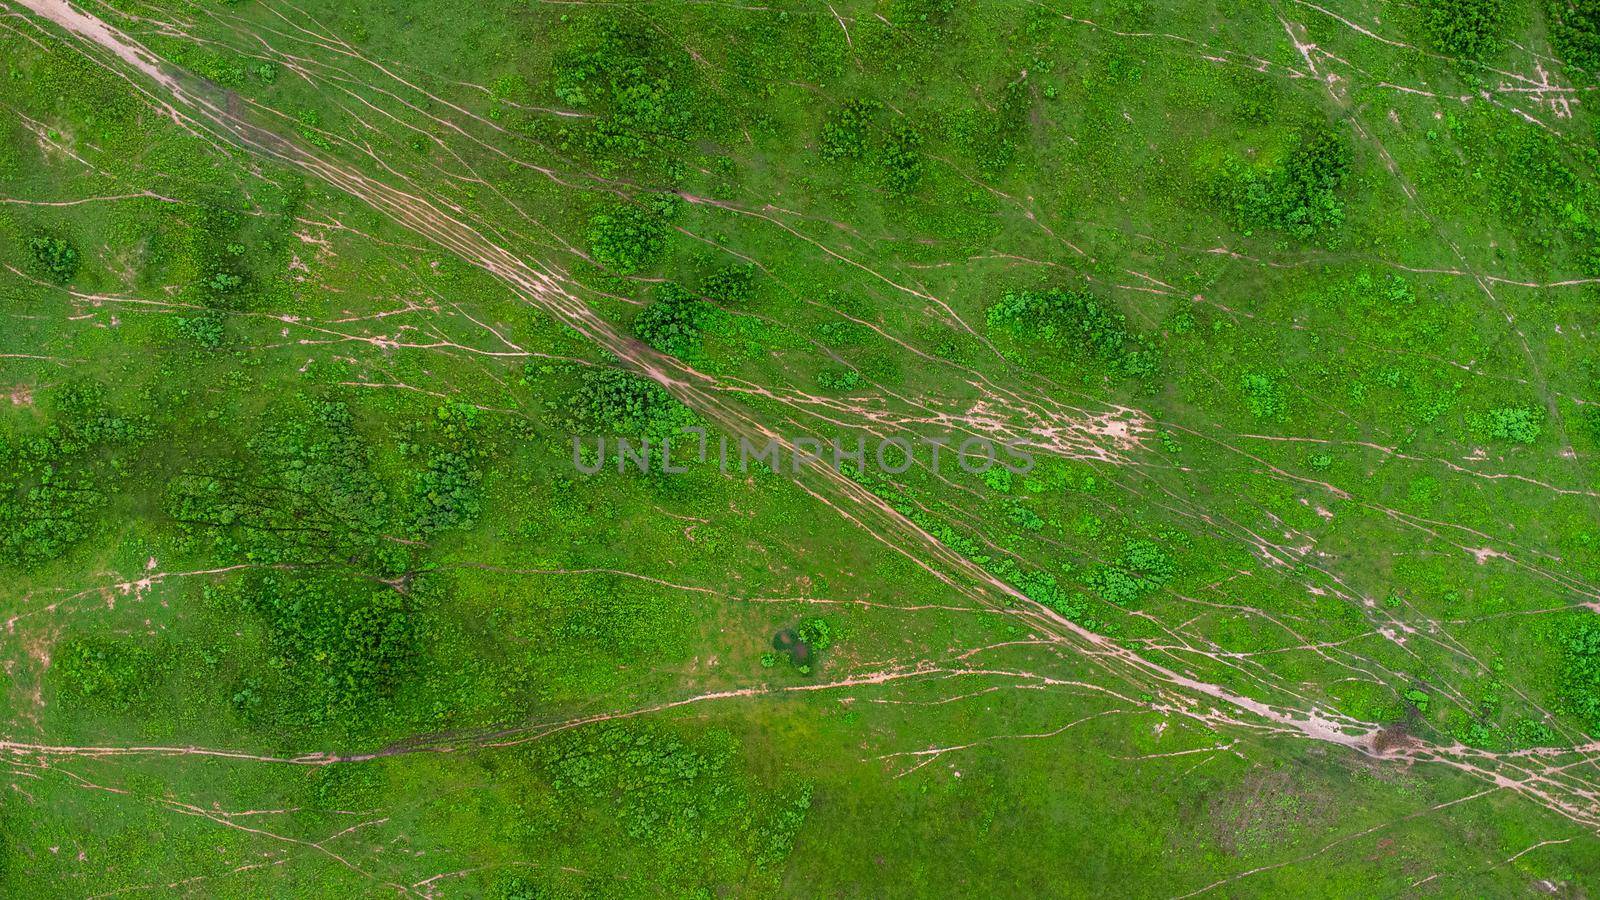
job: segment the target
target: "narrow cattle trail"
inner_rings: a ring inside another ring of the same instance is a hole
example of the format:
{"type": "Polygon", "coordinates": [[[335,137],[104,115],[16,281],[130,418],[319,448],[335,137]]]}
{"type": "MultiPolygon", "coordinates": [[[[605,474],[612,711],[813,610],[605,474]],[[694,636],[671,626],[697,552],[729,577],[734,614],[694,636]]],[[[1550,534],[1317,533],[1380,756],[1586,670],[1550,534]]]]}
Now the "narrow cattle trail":
{"type": "MultiPolygon", "coordinates": [[[[1373,757],[1437,763],[1488,783],[1492,789],[1512,791],[1584,827],[1600,830],[1600,785],[1571,771],[1595,758],[1594,748],[1577,747],[1534,754],[1494,754],[1455,744],[1431,744],[1415,739],[1388,751],[1379,748],[1380,726],[1321,709],[1270,703],[1200,679],[1150,659],[1115,640],[1085,628],[1035,601],[951,548],[862,485],[827,466],[813,466],[798,483],[812,497],[965,597],[1015,618],[1049,642],[1121,682],[1149,708],[1186,718],[1207,728],[1304,739],[1373,757]]],[[[57,26],[78,41],[84,54],[121,75],[178,125],[215,144],[242,148],[298,169],[368,204],[405,228],[500,279],[518,298],[544,311],[661,386],[733,438],[791,446],[784,436],[729,399],[716,379],[641,344],[598,316],[553,269],[543,269],[489,238],[464,209],[449,211],[422,195],[379,181],[247,119],[213,90],[173,68],[128,35],[62,0],[6,0],[57,26]]],[[[408,744],[392,752],[444,752],[463,746],[496,746],[534,738],[572,727],[705,702],[763,695],[773,691],[755,687],[702,694],[644,707],[498,731],[463,743],[408,744]]],[[[205,755],[264,761],[273,758],[196,748],[61,747],[6,740],[0,750],[13,758],[145,754],[205,755]]],[[[926,676],[928,669],[886,670],[842,681],[806,686],[804,690],[836,690],[926,676]]],[[[1066,446],[1101,452],[1094,429],[1062,436],[1066,446]]],[[[322,755],[280,761],[320,764],[378,757],[322,755]]],[[[1215,651],[1198,651],[1221,664],[1227,663],[1215,651]]]]}

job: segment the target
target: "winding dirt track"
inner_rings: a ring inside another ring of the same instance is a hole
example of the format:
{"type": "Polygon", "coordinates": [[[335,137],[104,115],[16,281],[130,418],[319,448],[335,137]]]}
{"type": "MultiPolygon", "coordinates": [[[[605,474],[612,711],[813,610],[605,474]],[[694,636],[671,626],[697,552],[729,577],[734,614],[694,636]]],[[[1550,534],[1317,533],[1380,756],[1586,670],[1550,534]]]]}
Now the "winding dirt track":
{"type": "MultiPolygon", "coordinates": [[[[1573,771],[1594,762],[1599,746],[1495,754],[1459,745],[1434,745],[1414,740],[1387,755],[1374,747],[1379,727],[1324,710],[1276,706],[1182,674],[1064,618],[950,549],[861,485],[824,465],[812,467],[800,481],[801,488],[880,542],[906,556],[956,592],[1022,621],[1041,638],[1076,654],[1126,686],[1128,695],[1150,694],[1149,707],[1181,715],[1207,727],[1303,738],[1375,757],[1439,763],[1525,797],[1585,827],[1600,829],[1600,783],[1573,771]]],[[[733,438],[786,443],[780,434],[722,396],[711,378],[628,337],[597,316],[563,278],[491,241],[464,211],[449,212],[427,198],[378,181],[283,134],[249,121],[213,90],[169,64],[123,32],[61,0],[0,0],[23,8],[70,34],[81,52],[130,81],[156,107],[192,132],[293,166],[366,203],[423,238],[498,277],[517,297],[543,310],[660,385],[733,438]]],[[[638,715],[692,703],[773,693],[760,687],[703,694],[653,706],[481,734],[466,740],[407,744],[391,752],[443,752],[463,747],[514,743],[590,722],[638,715]]],[[[263,761],[270,758],[202,748],[92,748],[0,741],[0,751],[30,757],[116,755],[131,753],[212,755],[263,761]]],[[[807,687],[816,690],[926,676],[938,670],[922,667],[807,687]]],[[[277,761],[310,764],[369,759],[381,754],[346,756],[323,754],[277,761]]]]}

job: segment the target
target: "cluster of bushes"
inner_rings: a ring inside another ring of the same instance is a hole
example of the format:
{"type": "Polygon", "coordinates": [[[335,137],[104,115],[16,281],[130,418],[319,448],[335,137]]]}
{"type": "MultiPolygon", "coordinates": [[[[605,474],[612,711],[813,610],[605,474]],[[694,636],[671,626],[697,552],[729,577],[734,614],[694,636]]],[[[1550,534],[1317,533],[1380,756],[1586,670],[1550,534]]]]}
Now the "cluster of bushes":
{"type": "Polygon", "coordinates": [[[852,162],[862,164],[875,173],[877,181],[892,194],[901,195],[914,191],[922,179],[925,165],[920,149],[923,143],[922,135],[906,121],[897,118],[890,121],[882,105],[871,100],[851,100],[829,113],[822,126],[819,142],[819,151],[823,159],[830,162],[852,162]]]}
{"type": "Polygon", "coordinates": [[[823,370],[816,375],[819,386],[826,390],[847,393],[855,390],[861,385],[862,379],[859,373],[852,370],[823,370]]]}
{"type": "Polygon", "coordinates": [[[670,282],[658,289],[657,298],[634,319],[633,328],[635,335],[657,350],[687,360],[694,360],[700,355],[703,332],[721,317],[721,311],[714,306],[700,299],[678,284],[670,282]]]}
{"type": "Polygon", "coordinates": [[[773,643],[774,652],[763,654],[762,666],[770,668],[777,664],[780,655],[786,655],[797,670],[802,674],[810,674],[814,668],[816,656],[833,645],[836,636],[834,628],[826,619],[819,617],[809,617],[794,628],[786,628],[774,634],[773,643]]]}
{"type": "Polygon", "coordinates": [[[226,336],[225,317],[221,311],[214,309],[206,309],[195,315],[174,317],[173,326],[179,336],[206,350],[213,350],[222,346],[226,336]]]}
{"type": "Polygon", "coordinates": [[[373,448],[357,430],[351,410],[340,402],[313,401],[302,411],[266,428],[246,445],[250,456],[244,462],[227,459],[198,461],[168,484],[167,512],[193,538],[206,537],[223,560],[275,564],[355,566],[358,570],[394,574],[404,568],[403,556],[397,558],[394,544],[383,537],[393,526],[391,495],[372,472],[373,448]]]}
{"type": "Polygon", "coordinates": [[[420,656],[421,632],[415,605],[429,591],[419,583],[406,592],[332,575],[293,576],[271,571],[246,576],[242,592],[250,608],[267,624],[269,664],[288,689],[275,694],[277,715],[291,722],[314,726],[357,719],[377,712],[366,707],[371,701],[390,695],[420,656]]]}
{"type": "Polygon", "coordinates": [[[1468,425],[1474,432],[1492,439],[1522,444],[1530,444],[1536,442],[1542,433],[1546,415],[1545,410],[1535,405],[1524,405],[1499,407],[1480,414],[1468,415],[1468,425]]]}
{"type": "Polygon", "coordinates": [[[1558,634],[1558,643],[1563,654],[1563,665],[1560,676],[1560,697],[1565,709],[1583,721],[1587,730],[1600,729],[1600,621],[1590,613],[1579,618],[1575,618],[1558,634]]]}
{"type": "Polygon", "coordinates": [[[1156,373],[1158,352],[1149,342],[1134,335],[1129,329],[1124,315],[1087,291],[1057,288],[1039,291],[1009,291],[987,310],[986,319],[990,333],[1002,334],[1019,343],[1034,342],[1074,352],[1104,365],[1111,374],[1120,377],[1148,377],[1156,373]]]}
{"type": "Polygon", "coordinates": [[[437,407],[432,430],[437,440],[409,442],[404,446],[409,450],[415,446],[427,459],[425,466],[415,473],[412,484],[413,509],[410,516],[410,533],[416,538],[425,538],[447,530],[469,528],[476,523],[481,510],[482,460],[486,457],[488,444],[478,408],[467,403],[451,402],[437,407]]]}
{"type": "Polygon", "coordinates": [[[95,639],[71,639],[57,646],[51,665],[51,674],[60,690],[82,703],[103,708],[123,709],[145,697],[163,675],[162,660],[154,653],[133,642],[95,639]]]}
{"type": "Polygon", "coordinates": [[[1283,421],[1287,414],[1288,404],[1286,391],[1278,379],[1271,375],[1259,372],[1246,372],[1241,375],[1240,384],[1246,406],[1255,419],[1263,421],[1283,421]]]}
{"type": "Polygon", "coordinates": [[[29,248],[31,268],[41,276],[59,285],[66,285],[75,277],[80,266],[80,257],[77,248],[68,240],[54,235],[37,235],[29,240],[29,248]]]}
{"type": "MultiPolygon", "coordinates": [[[[976,541],[962,534],[908,499],[900,489],[869,473],[851,472],[852,477],[936,539],[991,574],[1015,587],[1030,599],[1089,629],[1108,635],[1117,634],[1119,626],[1095,616],[1092,599],[1083,592],[1066,589],[1051,573],[1025,568],[1009,555],[991,555],[976,541]]],[[[1160,578],[1166,570],[1140,553],[1118,563],[1134,577],[1160,578]]],[[[1090,477],[1087,483],[1092,485],[1094,479],[1090,477]]],[[[1175,567],[1166,577],[1176,572],[1175,567]]]]}
{"type": "Polygon", "coordinates": [[[209,203],[201,208],[199,230],[194,249],[201,276],[195,288],[206,307],[234,310],[246,308],[254,288],[253,277],[247,262],[246,244],[238,237],[244,223],[242,214],[233,209],[209,203]]]}
{"type": "Polygon", "coordinates": [[[1510,5],[1509,0],[1422,0],[1417,10],[1431,45],[1442,53],[1472,61],[1481,61],[1495,54],[1503,45],[1510,5]]]}
{"type": "Polygon", "coordinates": [[[1339,191],[1350,173],[1351,153],[1345,142],[1329,128],[1307,128],[1298,133],[1278,165],[1254,166],[1234,156],[1225,161],[1222,172],[1213,182],[1209,190],[1212,200],[1223,208],[1241,230],[1269,229],[1282,232],[1301,240],[1326,239],[1344,220],[1344,207],[1339,191]]]}
{"type": "Polygon", "coordinates": [[[1545,0],[1545,7],[1552,45],[1566,63],[1592,72],[1600,68],[1600,0],[1545,0]]]}
{"type": "Polygon", "coordinates": [[[1231,108],[1231,114],[1243,124],[1257,126],[1269,124],[1277,117],[1279,102],[1279,90],[1274,80],[1267,74],[1245,67],[1230,67],[1226,73],[1234,92],[1234,99],[1231,108]]]}
{"type": "Polygon", "coordinates": [[[1587,172],[1594,161],[1590,150],[1588,162],[1570,155],[1554,136],[1488,104],[1475,104],[1465,116],[1447,118],[1451,133],[1458,139],[1469,163],[1482,177],[1472,180],[1483,192],[1487,206],[1509,223],[1518,226],[1519,251],[1559,271],[1564,261],[1591,277],[1600,277],[1600,190],[1587,172]],[[1570,254],[1570,261],[1547,257],[1563,248],[1570,254]]]}
{"type": "Polygon", "coordinates": [[[1177,573],[1176,565],[1162,548],[1153,542],[1141,539],[1129,541],[1120,556],[1113,562],[1095,567],[1087,577],[1087,584],[1105,599],[1120,606],[1131,605],[1168,583],[1177,573]]]}
{"type": "Polygon", "coordinates": [[[670,222],[679,206],[674,197],[661,196],[640,204],[618,201],[605,207],[590,218],[587,231],[587,239],[594,261],[618,274],[628,275],[643,271],[656,263],[665,250],[670,222]]]}
{"type": "Polygon", "coordinates": [[[777,876],[810,807],[811,789],[803,784],[781,791],[764,791],[748,783],[738,770],[739,745],[731,735],[714,730],[691,743],[664,729],[605,725],[540,741],[533,752],[537,764],[549,780],[564,811],[558,827],[598,831],[618,852],[612,856],[637,870],[647,866],[657,887],[679,896],[711,896],[734,884],[762,884],[777,876]]]}
{"type": "Polygon", "coordinates": [[[696,424],[699,420],[690,410],[657,383],[622,370],[608,367],[596,367],[585,373],[570,403],[576,426],[598,432],[627,436],[640,436],[657,439],[675,434],[683,427],[696,424]]]}
{"type": "Polygon", "coordinates": [[[878,70],[884,76],[902,80],[923,78],[923,70],[930,68],[927,63],[948,47],[961,20],[953,14],[956,8],[955,0],[892,0],[881,15],[863,16],[855,27],[857,51],[870,69],[878,70]]]}
{"type": "Polygon", "coordinates": [[[106,405],[100,385],[90,382],[73,382],[49,399],[52,424],[36,435],[0,431],[0,563],[31,566],[57,558],[90,533],[92,516],[125,477],[124,457],[138,448],[154,430],[148,419],[120,416],[106,405]]]}
{"type": "Polygon", "coordinates": [[[733,264],[715,270],[705,276],[700,282],[700,293],[705,297],[719,303],[734,305],[747,303],[753,298],[756,281],[756,270],[752,264],[733,264]]]}
{"type": "Polygon", "coordinates": [[[488,415],[470,404],[448,403],[402,429],[396,442],[397,459],[382,461],[347,403],[317,398],[290,398],[287,411],[246,443],[244,455],[198,455],[167,486],[165,508],[183,536],[181,550],[207,552],[221,565],[248,563],[252,567],[221,595],[264,622],[270,656],[267,671],[234,687],[235,705],[241,712],[283,723],[357,731],[388,713],[378,701],[394,693],[421,655],[426,610],[442,602],[444,586],[426,574],[426,540],[448,530],[472,527],[482,510],[482,466],[497,444],[488,415]]]}
{"type": "Polygon", "coordinates": [[[1004,88],[993,108],[974,108],[949,116],[945,130],[952,144],[976,164],[979,173],[986,177],[996,177],[1010,168],[1017,159],[1019,146],[1025,140],[1028,117],[1032,104],[1026,81],[1018,78],[1004,88]]]}
{"type": "Polygon", "coordinates": [[[647,170],[669,170],[694,138],[721,130],[726,113],[701,93],[690,54],[642,21],[633,22],[610,16],[577,20],[570,44],[555,56],[551,73],[552,90],[566,106],[595,114],[591,120],[565,120],[557,137],[563,146],[577,145],[607,171],[625,167],[647,170]]]}
{"type": "Polygon", "coordinates": [[[387,479],[377,476],[373,444],[360,432],[350,406],[340,401],[310,400],[300,410],[265,428],[247,444],[246,460],[206,460],[173,479],[167,489],[167,511],[192,538],[208,537],[214,549],[228,559],[303,565],[333,563],[378,577],[391,577],[406,569],[410,556],[397,534],[423,540],[446,530],[472,527],[481,511],[482,466],[494,443],[480,410],[466,403],[445,403],[431,417],[404,427],[397,448],[403,459],[416,462],[387,479]]]}
{"type": "MultiPolygon", "coordinates": [[[[147,137],[138,127],[140,114],[146,107],[138,92],[110,70],[82,56],[57,52],[34,55],[25,77],[13,78],[11,84],[19,100],[30,92],[33,96],[29,105],[34,109],[62,109],[86,129],[79,135],[109,149],[113,145],[126,141],[142,148],[147,137]]],[[[20,76],[23,70],[13,67],[12,72],[20,76]]]]}

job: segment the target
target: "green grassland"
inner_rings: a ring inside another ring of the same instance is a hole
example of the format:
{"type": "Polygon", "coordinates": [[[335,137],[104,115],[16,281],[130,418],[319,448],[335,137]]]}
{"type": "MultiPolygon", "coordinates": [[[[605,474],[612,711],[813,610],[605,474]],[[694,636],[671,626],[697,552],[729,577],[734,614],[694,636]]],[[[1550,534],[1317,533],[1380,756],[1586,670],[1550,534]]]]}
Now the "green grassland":
{"type": "Polygon", "coordinates": [[[0,896],[903,897],[1593,896],[1600,883],[1600,231],[1600,12],[1588,0],[1448,0],[1159,4],[1137,0],[307,4],[307,0],[0,2],[0,695],[0,896]],[[1025,474],[939,466],[718,470],[717,442],[767,434],[1019,439],[1036,462],[1025,474]],[[572,435],[655,438],[704,428],[712,455],[674,474],[575,466],[572,435]]]}

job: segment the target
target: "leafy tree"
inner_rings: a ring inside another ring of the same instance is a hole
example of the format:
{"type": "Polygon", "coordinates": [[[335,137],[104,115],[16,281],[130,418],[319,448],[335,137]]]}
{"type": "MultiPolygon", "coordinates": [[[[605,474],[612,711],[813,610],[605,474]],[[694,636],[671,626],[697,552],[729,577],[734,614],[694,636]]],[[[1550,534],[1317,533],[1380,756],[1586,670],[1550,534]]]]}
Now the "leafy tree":
{"type": "Polygon", "coordinates": [[[1405,690],[1402,694],[1403,698],[1410,704],[1420,713],[1426,713],[1429,703],[1429,695],[1420,689],[1412,688],[1405,690]]]}

